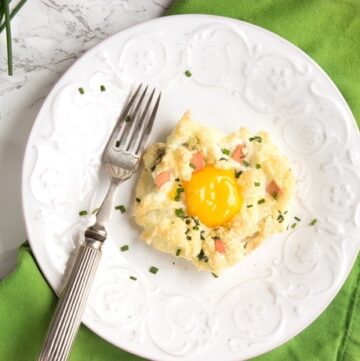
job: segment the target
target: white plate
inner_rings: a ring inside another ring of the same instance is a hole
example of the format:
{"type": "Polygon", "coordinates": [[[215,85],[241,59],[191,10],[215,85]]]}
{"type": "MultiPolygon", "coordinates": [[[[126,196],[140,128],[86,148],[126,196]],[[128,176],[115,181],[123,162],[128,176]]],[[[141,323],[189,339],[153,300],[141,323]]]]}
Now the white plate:
{"type": "MultiPolygon", "coordinates": [[[[186,109],[192,109],[194,119],[228,132],[244,125],[255,131],[262,129],[269,131],[274,140],[291,160],[297,177],[297,199],[292,215],[302,218],[298,226],[287,233],[270,238],[242,262],[217,279],[204,272],[198,272],[187,262],[155,251],[139,240],[139,232],[129,214],[116,213],[109,227],[109,238],[104,248],[104,255],[84,316],[84,323],[100,336],[119,347],[148,358],[159,360],[233,360],[246,359],[270,350],[299,333],[321,313],[335,296],[350,270],[359,248],[360,145],[358,132],[353,116],[337,88],[320,68],[300,50],[281,38],[256,26],[226,18],[195,15],[162,18],[130,28],[106,40],[83,56],[59,81],[46,100],[36,120],[27,147],[23,173],[23,206],[31,246],[44,274],[54,289],[59,290],[64,268],[70,253],[79,242],[79,236],[94,217],[79,217],[78,212],[83,209],[91,211],[97,207],[104,194],[108,181],[100,164],[100,153],[132,84],[142,81],[163,88],[162,104],[150,142],[163,140],[186,109]],[[152,264],[160,269],[156,276],[147,271],[152,264]],[[126,244],[131,248],[128,252],[120,253],[120,246],[126,244]],[[189,78],[183,74],[188,68],[194,74],[189,78]],[[315,226],[308,225],[313,218],[319,219],[315,226]],[[106,85],[106,92],[100,92],[100,84],[106,85]],[[85,88],[84,96],[78,92],[79,86],[85,88]],[[129,280],[130,275],[137,276],[137,281],[129,280]]],[[[136,176],[122,186],[117,202],[130,208],[136,176]]]]}

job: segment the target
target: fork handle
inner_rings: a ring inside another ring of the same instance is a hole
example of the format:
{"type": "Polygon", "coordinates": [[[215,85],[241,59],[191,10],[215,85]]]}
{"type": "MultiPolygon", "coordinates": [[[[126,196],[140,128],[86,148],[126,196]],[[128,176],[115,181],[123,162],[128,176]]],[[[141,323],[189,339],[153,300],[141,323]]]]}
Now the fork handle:
{"type": "Polygon", "coordinates": [[[103,230],[105,238],[101,241],[95,238],[99,238],[99,234],[95,232],[96,236],[94,237],[94,228],[91,232],[92,226],[85,233],[85,241],[80,247],[77,254],[70,272],[66,280],[64,288],[60,295],[60,297],[44,341],[38,361],[63,361],[67,360],[81,322],[82,316],[92,283],[102,254],[101,249],[103,242],[106,237],[106,232],[103,230]]]}

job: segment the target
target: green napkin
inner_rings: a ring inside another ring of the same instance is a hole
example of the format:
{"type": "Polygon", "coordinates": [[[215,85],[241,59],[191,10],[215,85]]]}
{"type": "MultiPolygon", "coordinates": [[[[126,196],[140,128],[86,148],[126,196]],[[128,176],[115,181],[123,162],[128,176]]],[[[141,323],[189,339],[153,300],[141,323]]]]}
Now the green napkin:
{"type": "MultiPolygon", "coordinates": [[[[360,70],[360,53],[358,36],[360,32],[360,0],[200,0],[178,0],[170,10],[170,14],[191,13],[205,13],[232,17],[254,23],[279,34],[301,48],[320,64],[335,82],[347,100],[356,118],[360,120],[360,70]]],[[[13,361],[34,361],[39,352],[40,347],[56,303],[56,298],[42,276],[27,244],[19,249],[17,268],[14,272],[0,283],[0,360],[13,361]]],[[[253,360],[262,361],[356,361],[360,360],[360,289],[356,286],[360,285],[360,258],[358,258],[350,275],[338,295],[325,312],[306,330],[286,344],[253,360]]],[[[82,325],[73,348],[70,361],[132,361],[141,359],[116,348],[101,339],[82,325]]]]}

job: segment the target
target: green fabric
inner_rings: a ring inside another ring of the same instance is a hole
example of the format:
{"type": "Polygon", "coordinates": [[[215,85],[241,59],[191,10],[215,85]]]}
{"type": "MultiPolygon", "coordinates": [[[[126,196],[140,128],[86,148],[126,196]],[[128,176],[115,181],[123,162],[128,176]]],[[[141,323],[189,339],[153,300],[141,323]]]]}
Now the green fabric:
{"type": "MultiPolygon", "coordinates": [[[[298,46],[318,62],[338,86],[349,104],[356,118],[360,121],[360,73],[359,69],[360,61],[359,35],[360,31],[360,0],[178,0],[170,10],[170,14],[193,13],[205,13],[232,17],[256,24],[275,32],[298,46]]],[[[0,283],[0,360],[13,361],[32,361],[36,359],[56,302],[56,297],[50,289],[38,269],[28,246],[24,245],[19,249],[17,270],[0,283]]],[[[253,360],[260,361],[360,361],[360,291],[357,287],[360,283],[360,256],[356,263],[341,291],[324,313],[308,328],[286,344],[253,360]]],[[[75,361],[132,361],[141,359],[116,348],[101,339],[82,325],[75,343],[70,360],[75,361]]]]}
{"type": "MultiPolygon", "coordinates": [[[[23,245],[18,253],[16,270],[0,283],[0,361],[36,361],[44,337],[56,304],[56,297],[44,279],[34,260],[28,245],[23,245]]],[[[84,326],[81,326],[71,353],[70,361],[134,361],[142,359],[119,349],[103,340],[84,326]]]]}

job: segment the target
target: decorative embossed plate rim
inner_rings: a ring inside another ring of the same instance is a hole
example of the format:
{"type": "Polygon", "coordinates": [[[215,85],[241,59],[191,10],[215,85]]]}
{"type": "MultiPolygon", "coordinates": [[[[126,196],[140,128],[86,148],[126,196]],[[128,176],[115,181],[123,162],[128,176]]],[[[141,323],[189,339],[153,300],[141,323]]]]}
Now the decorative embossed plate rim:
{"type": "MultiPolygon", "coordinates": [[[[173,266],[173,257],[159,254],[138,241],[138,232],[129,219],[115,218],[109,227],[110,235],[84,317],[84,323],[100,336],[119,347],[147,358],[162,360],[246,359],[264,353],[285,342],[308,326],[329,304],[341,287],[353,264],[359,248],[358,232],[360,221],[359,197],[360,193],[359,171],[355,168],[360,162],[359,134],[353,116],[341,94],[326,74],[303,52],[282,38],[256,26],[232,19],[203,15],[181,15],[161,18],[135,26],[111,37],[88,52],[66,72],[48,96],[36,120],[27,145],[23,170],[23,206],[26,225],[32,249],[45,276],[55,290],[59,289],[67,257],[79,241],[79,234],[94,217],[77,218],[78,209],[96,207],[106,186],[104,174],[99,173],[99,156],[102,144],[116,118],[118,108],[132,84],[141,79],[163,88],[164,100],[152,141],[163,138],[188,105],[195,110],[193,114],[226,131],[232,131],[238,119],[234,114],[242,114],[244,125],[254,129],[263,128],[270,131],[275,140],[292,161],[298,181],[298,192],[294,212],[304,220],[286,235],[271,238],[242,262],[216,280],[196,271],[179,259],[173,266]],[[115,236],[120,228],[133,250],[125,256],[117,251],[121,243],[115,236]],[[156,262],[160,269],[157,277],[150,275],[145,268],[156,262]],[[183,73],[189,67],[194,75],[190,78],[184,77],[183,73]],[[308,226],[309,221],[316,216],[319,220],[316,226],[308,226]],[[98,91],[101,83],[106,83],[107,91],[103,94],[98,91]],[[76,92],[79,86],[85,86],[85,97],[76,92]],[[129,281],[129,275],[137,274],[138,282],[129,281]]],[[[119,202],[129,202],[133,180],[124,186],[119,202]]]]}

